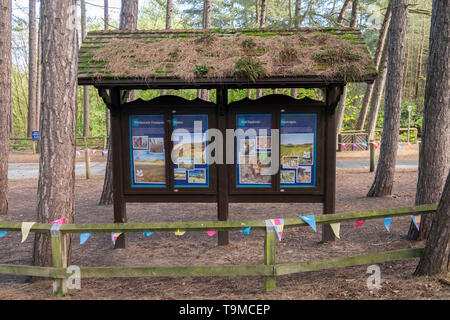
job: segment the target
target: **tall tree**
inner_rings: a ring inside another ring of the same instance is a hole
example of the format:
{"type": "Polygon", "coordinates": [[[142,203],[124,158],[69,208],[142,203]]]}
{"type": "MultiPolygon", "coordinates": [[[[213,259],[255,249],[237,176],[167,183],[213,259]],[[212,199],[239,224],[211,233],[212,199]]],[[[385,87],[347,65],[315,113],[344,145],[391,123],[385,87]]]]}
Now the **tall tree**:
{"type": "MultiPolygon", "coordinates": [[[[122,4],[120,16],[120,30],[137,30],[138,8],[138,0],[122,0],[122,4]]],[[[109,136],[108,141],[108,155],[105,172],[105,175],[102,193],[99,201],[99,205],[107,205],[112,204],[113,200],[113,177],[112,158],[112,154],[114,151],[111,147],[111,139],[109,136]]],[[[134,90],[129,93],[128,100],[129,101],[135,100],[136,94],[134,90]]]]}
{"type": "MultiPolygon", "coordinates": [[[[37,54],[37,63],[36,90],[35,92],[36,96],[36,122],[35,126],[37,130],[39,130],[40,124],[40,108],[42,80],[41,72],[42,68],[42,31],[41,18],[40,18],[38,26],[38,31],[37,54]]],[[[39,17],[41,17],[41,11],[39,11],[39,17]]],[[[41,8],[41,2],[40,0],[40,4],[39,8],[41,8]]]]}
{"type": "MultiPolygon", "coordinates": [[[[76,23],[76,0],[64,1],[42,0],[42,53],[45,58],[42,67],[42,80],[45,85],[42,90],[41,107],[41,124],[40,163],[38,189],[37,222],[48,223],[57,219],[65,218],[68,224],[74,222],[75,160],[76,123],[77,103],[77,57],[78,49],[76,23]]],[[[35,237],[33,259],[34,265],[41,266],[52,266],[51,243],[49,234],[37,233],[35,237]]],[[[70,254],[71,248],[70,235],[67,235],[65,249],[63,256],[67,258],[66,264],[70,263],[70,254]]]]}
{"type": "Polygon", "coordinates": [[[37,74],[36,70],[37,66],[36,53],[37,46],[36,45],[37,41],[36,14],[36,0],[29,0],[29,47],[28,66],[29,70],[28,91],[28,115],[27,136],[31,138],[32,131],[36,131],[36,112],[37,108],[36,103],[36,88],[37,74]]]}
{"type": "MultiPolygon", "coordinates": [[[[426,242],[425,251],[419,262],[415,272],[416,275],[433,275],[450,271],[450,201],[450,172],[449,172],[442,196],[436,212],[432,218],[431,228],[426,242]]],[[[449,1],[445,0],[441,3],[448,3],[449,1]]]]}
{"type": "Polygon", "coordinates": [[[260,21],[260,28],[265,28],[266,18],[267,0],[261,0],[261,6],[260,21]]]}
{"type": "MultiPolygon", "coordinates": [[[[380,64],[383,50],[385,46],[388,30],[391,18],[391,0],[390,0],[387,7],[383,22],[380,29],[378,41],[376,50],[374,58],[374,64],[379,71],[381,66],[380,64]]],[[[363,100],[361,109],[356,126],[355,130],[363,130],[366,119],[369,106],[373,94],[374,88],[374,84],[368,84],[366,90],[363,100]]],[[[380,77],[381,72],[379,72],[380,77]]]]}
{"type": "MultiPolygon", "coordinates": [[[[87,86],[83,86],[83,120],[84,118],[83,125],[83,135],[84,137],[88,137],[90,132],[90,108],[89,91],[89,87],[87,86]]],[[[85,0],[81,0],[81,28],[82,42],[84,42],[86,35],[87,31],[86,30],[86,5],[85,0]]]]}
{"type": "MultiPolygon", "coordinates": [[[[211,28],[211,22],[212,4],[212,0],[204,0],[203,2],[202,29],[207,30],[211,28]]],[[[206,89],[199,89],[197,92],[197,96],[202,99],[208,101],[209,99],[209,91],[206,89]]]]}
{"type": "Polygon", "coordinates": [[[351,0],[345,0],[338,17],[337,19],[337,23],[340,24],[342,24],[343,21],[345,16],[346,10],[348,9],[351,0]]]}
{"type": "MultiPolygon", "coordinates": [[[[172,15],[173,5],[172,0],[167,0],[166,7],[166,17],[165,28],[166,30],[170,30],[171,29],[172,21],[172,15]]],[[[161,95],[166,95],[167,93],[167,89],[161,89],[160,94],[161,95]]]]}
{"type": "Polygon", "coordinates": [[[295,4],[294,17],[294,26],[297,28],[299,28],[301,24],[301,20],[300,16],[301,10],[301,0],[296,0],[295,4]]]}
{"type": "Polygon", "coordinates": [[[422,31],[420,45],[418,53],[417,64],[416,68],[415,85],[414,97],[416,100],[419,96],[420,79],[422,75],[422,68],[424,51],[425,35],[425,20],[423,20],[422,27],[422,31]]]}
{"type": "Polygon", "coordinates": [[[12,15],[11,0],[0,0],[0,79],[0,164],[0,215],[6,215],[8,211],[8,202],[7,198],[8,194],[8,161],[9,149],[10,127],[10,121],[12,104],[11,87],[11,17],[12,15]]]}
{"type": "MultiPolygon", "coordinates": [[[[109,2],[108,0],[104,0],[104,29],[105,31],[109,30],[109,2]]],[[[106,133],[107,137],[109,137],[110,131],[110,112],[109,108],[106,108],[106,133]]]]}
{"type": "Polygon", "coordinates": [[[392,5],[392,21],[389,28],[387,76],[384,119],[379,161],[378,162],[374,181],[367,195],[370,197],[378,197],[391,195],[394,180],[395,164],[398,147],[398,134],[400,126],[402,87],[404,72],[405,44],[408,10],[408,0],[393,0],[392,5]]]}
{"type": "MultiPolygon", "coordinates": [[[[449,127],[450,119],[450,72],[449,68],[450,60],[449,30],[450,16],[449,0],[443,1],[433,1],[432,18],[430,33],[428,62],[423,121],[422,143],[419,158],[419,172],[415,203],[418,204],[438,203],[444,185],[448,169],[448,155],[450,148],[450,131],[449,127]]],[[[427,239],[430,232],[432,217],[427,215],[422,218],[419,235],[419,240],[427,239]]],[[[417,231],[410,227],[409,238],[414,239],[418,238],[417,231]]]]}
{"type": "Polygon", "coordinates": [[[379,110],[384,90],[385,90],[387,71],[387,59],[388,61],[387,44],[384,45],[383,53],[379,69],[378,68],[379,73],[375,81],[372,95],[370,103],[370,109],[368,118],[368,122],[366,128],[366,132],[368,136],[369,141],[373,141],[376,128],[377,119],[378,119],[379,110]]]}
{"type": "Polygon", "coordinates": [[[358,25],[358,20],[359,4],[359,0],[353,0],[352,5],[352,13],[351,18],[350,25],[352,28],[356,28],[358,25]]]}

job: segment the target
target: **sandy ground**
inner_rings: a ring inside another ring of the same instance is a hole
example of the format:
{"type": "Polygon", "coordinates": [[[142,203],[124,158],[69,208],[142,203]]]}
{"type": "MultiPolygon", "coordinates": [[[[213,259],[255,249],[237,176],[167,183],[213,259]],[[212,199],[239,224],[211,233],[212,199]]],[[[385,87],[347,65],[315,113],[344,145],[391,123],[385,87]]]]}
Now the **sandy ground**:
{"type": "MultiPolygon", "coordinates": [[[[82,279],[82,290],[71,290],[65,299],[450,299],[450,287],[433,277],[412,277],[419,259],[380,264],[382,289],[371,291],[366,288],[367,266],[304,273],[277,277],[277,291],[264,295],[262,277],[206,277],[115,279],[82,279]]],[[[262,264],[264,235],[263,231],[252,231],[249,236],[235,231],[230,233],[231,242],[228,246],[217,247],[217,235],[210,237],[205,233],[187,233],[179,238],[172,233],[157,233],[148,238],[140,234],[129,234],[129,245],[127,249],[114,250],[109,234],[95,234],[83,245],[79,246],[79,236],[75,234],[73,244],[73,264],[83,266],[138,266],[262,264]]],[[[410,223],[410,217],[394,218],[390,234],[385,230],[382,220],[367,221],[362,227],[355,229],[353,222],[341,225],[341,240],[327,244],[320,244],[320,227],[315,234],[311,228],[288,229],[277,246],[277,262],[305,261],[420,246],[424,243],[412,242],[404,239],[410,223]]],[[[417,175],[416,170],[400,170],[396,173],[393,197],[386,198],[366,198],[365,195],[373,179],[373,174],[361,171],[337,171],[337,212],[383,208],[391,208],[413,205],[417,175]]],[[[127,204],[129,222],[162,221],[199,221],[216,220],[215,204],[127,204]]],[[[103,177],[95,176],[92,180],[76,179],[76,223],[99,222],[111,222],[113,215],[112,206],[98,207],[97,202],[101,193],[103,177]]],[[[230,208],[230,219],[262,219],[282,217],[293,217],[308,213],[321,213],[321,205],[301,204],[233,204],[230,208]]],[[[10,212],[5,221],[34,221],[37,189],[37,179],[10,180],[9,206],[10,212]]],[[[51,281],[26,282],[26,277],[0,276],[0,299],[52,299],[51,281]]],[[[32,234],[24,244],[20,243],[20,233],[11,233],[0,239],[0,264],[30,264],[33,240],[32,234]]]]}
{"type": "MultiPolygon", "coordinates": [[[[34,163],[39,162],[39,155],[34,153],[34,155],[30,152],[11,152],[9,156],[9,163],[34,163]]],[[[400,147],[398,150],[397,160],[418,160],[418,144],[411,144],[409,145],[403,144],[401,149],[400,147]]],[[[368,160],[370,155],[369,156],[369,151],[344,151],[340,152],[337,152],[337,160],[352,160],[361,159],[368,160]]],[[[106,161],[108,155],[103,155],[100,151],[96,151],[91,157],[91,162],[101,162],[106,161]]],[[[85,162],[84,154],[80,154],[82,155],[76,156],[76,162],[85,162]]],[[[379,155],[379,147],[376,151],[376,157],[380,156],[379,155]]]]}

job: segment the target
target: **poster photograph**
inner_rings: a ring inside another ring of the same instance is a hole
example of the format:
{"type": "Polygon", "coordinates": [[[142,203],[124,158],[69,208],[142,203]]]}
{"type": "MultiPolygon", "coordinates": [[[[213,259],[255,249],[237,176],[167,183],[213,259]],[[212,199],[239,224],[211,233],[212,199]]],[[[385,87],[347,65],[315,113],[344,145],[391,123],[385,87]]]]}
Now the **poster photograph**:
{"type": "Polygon", "coordinates": [[[180,169],[176,168],[175,170],[174,168],[174,179],[177,180],[186,180],[186,169],[180,169]]]}
{"type": "Polygon", "coordinates": [[[182,168],[188,170],[194,169],[195,165],[194,163],[194,159],[192,158],[178,158],[178,168],[182,168]]]}
{"type": "Polygon", "coordinates": [[[287,184],[291,184],[295,183],[295,171],[293,170],[281,170],[280,173],[280,182],[283,183],[287,184]]]}
{"type": "Polygon", "coordinates": [[[149,148],[149,152],[154,153],[164,153],[164,139],[162,138],[148,138],[149,148]]]}
{"type": "Polygon", "coordinates": [[[148,136],[134,136],[133,135],[132,140],[133,149],[148,149],[148,136]]]}
{"type": "Polygon", "coordinates": [[[166,176],[165,171],[165,155],[162,153],[151,153],[147,150],[134,150],[133,153],[134,162],[135,178],[135,182],[140,183],[165,183],[166,176]]]}
{"type": "Polygon", "coordinates": [[[299,167],[297,170],[297,177],[296,182],[299,183],[311,183],[311,166],[299,166],[299,167]]]}
{"type": "Polygon", "coordinates": [[[299,163],[299,156],[287,156],[283,155],[282,158],[282,162],[283,168],[291,168],[295,169],[298,167],[299,163]]]}
{"type": "Polygon", "coordinates": [[[240,149],[239,147],[240,153],[238,154],[246,156],[255,155],[256,151],[256,139],[245,138],[240,140],[240,149]]]}
{"type": "Polygon", "coordinates": [[[271,176],[265,175],[263,175],[263,169],[260,164],[256,163],[257,164],[249,164],[239,165],[239,173],[240,183],[245,184],[263,185],[270,184],[271,182],[271,176]]]}
{"type": "Polygon", "coordinates": [[[260,149],[271,149],[271,136],[258,136],[257,139],[257,148],[260,149]]]}
{"type": "Polygon", "coordinates": [[[198,183],[203,184],[207,183],[206,182],[206,169],[196,169],[192,170],[189,170],[188,173],[188,182],[198,184],[198,183]]]}
{"type": "Polygon", "coordinates": [[[280,151],[282,162],[285,158],[289,161],[294,158],[288,158],[291,157],[297,157],[298,164],[307,165],[313,165],[313,158],[314,134],[304,133],[299,134],[281,134],[281,140],[280,151]]]}

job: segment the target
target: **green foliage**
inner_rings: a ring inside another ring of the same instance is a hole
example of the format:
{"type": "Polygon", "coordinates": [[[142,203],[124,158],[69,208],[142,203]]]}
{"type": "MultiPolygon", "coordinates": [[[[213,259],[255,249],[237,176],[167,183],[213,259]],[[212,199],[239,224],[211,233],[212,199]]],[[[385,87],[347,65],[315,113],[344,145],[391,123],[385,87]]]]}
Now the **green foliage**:
{"type": "Polygon", "coordinates": [[[212,68],[205,64],[201,65],[196,65],[194,70],[195,74],[197,77],[201,77],[206,76],[208,72],[208,71],[212,68]]]}
{"type": "Polygon", "coordinates": [[[267,74],[266,70],[262,66],[261,62],[250,56],[242,57],[236,62],[234,72],[235,76],[240,77],[238,76],[247,78],[253,82],[254,82],[258,79],[265,77],[267,74]]]}

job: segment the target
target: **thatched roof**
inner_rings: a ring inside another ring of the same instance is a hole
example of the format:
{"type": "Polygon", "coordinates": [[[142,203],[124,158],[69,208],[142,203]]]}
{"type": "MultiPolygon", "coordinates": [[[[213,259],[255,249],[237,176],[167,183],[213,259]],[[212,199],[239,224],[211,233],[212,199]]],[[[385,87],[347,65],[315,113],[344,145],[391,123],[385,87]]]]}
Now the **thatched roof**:
{"type": "Polygon", "coordinates": [[[316,84],[373,81],[376,74],[372,59],[359,30],[347,28],[303,28],[299,29],[247,29],[225,30],[115,31],[95,31],[88,34],[80,49],[79,56],[79,83],[101,86],[124,83],[137,85],[162,86],[169,84],[200,86],[221,85],[246,85],[253,86],[272,83],[297,84],[316,84]]]}

